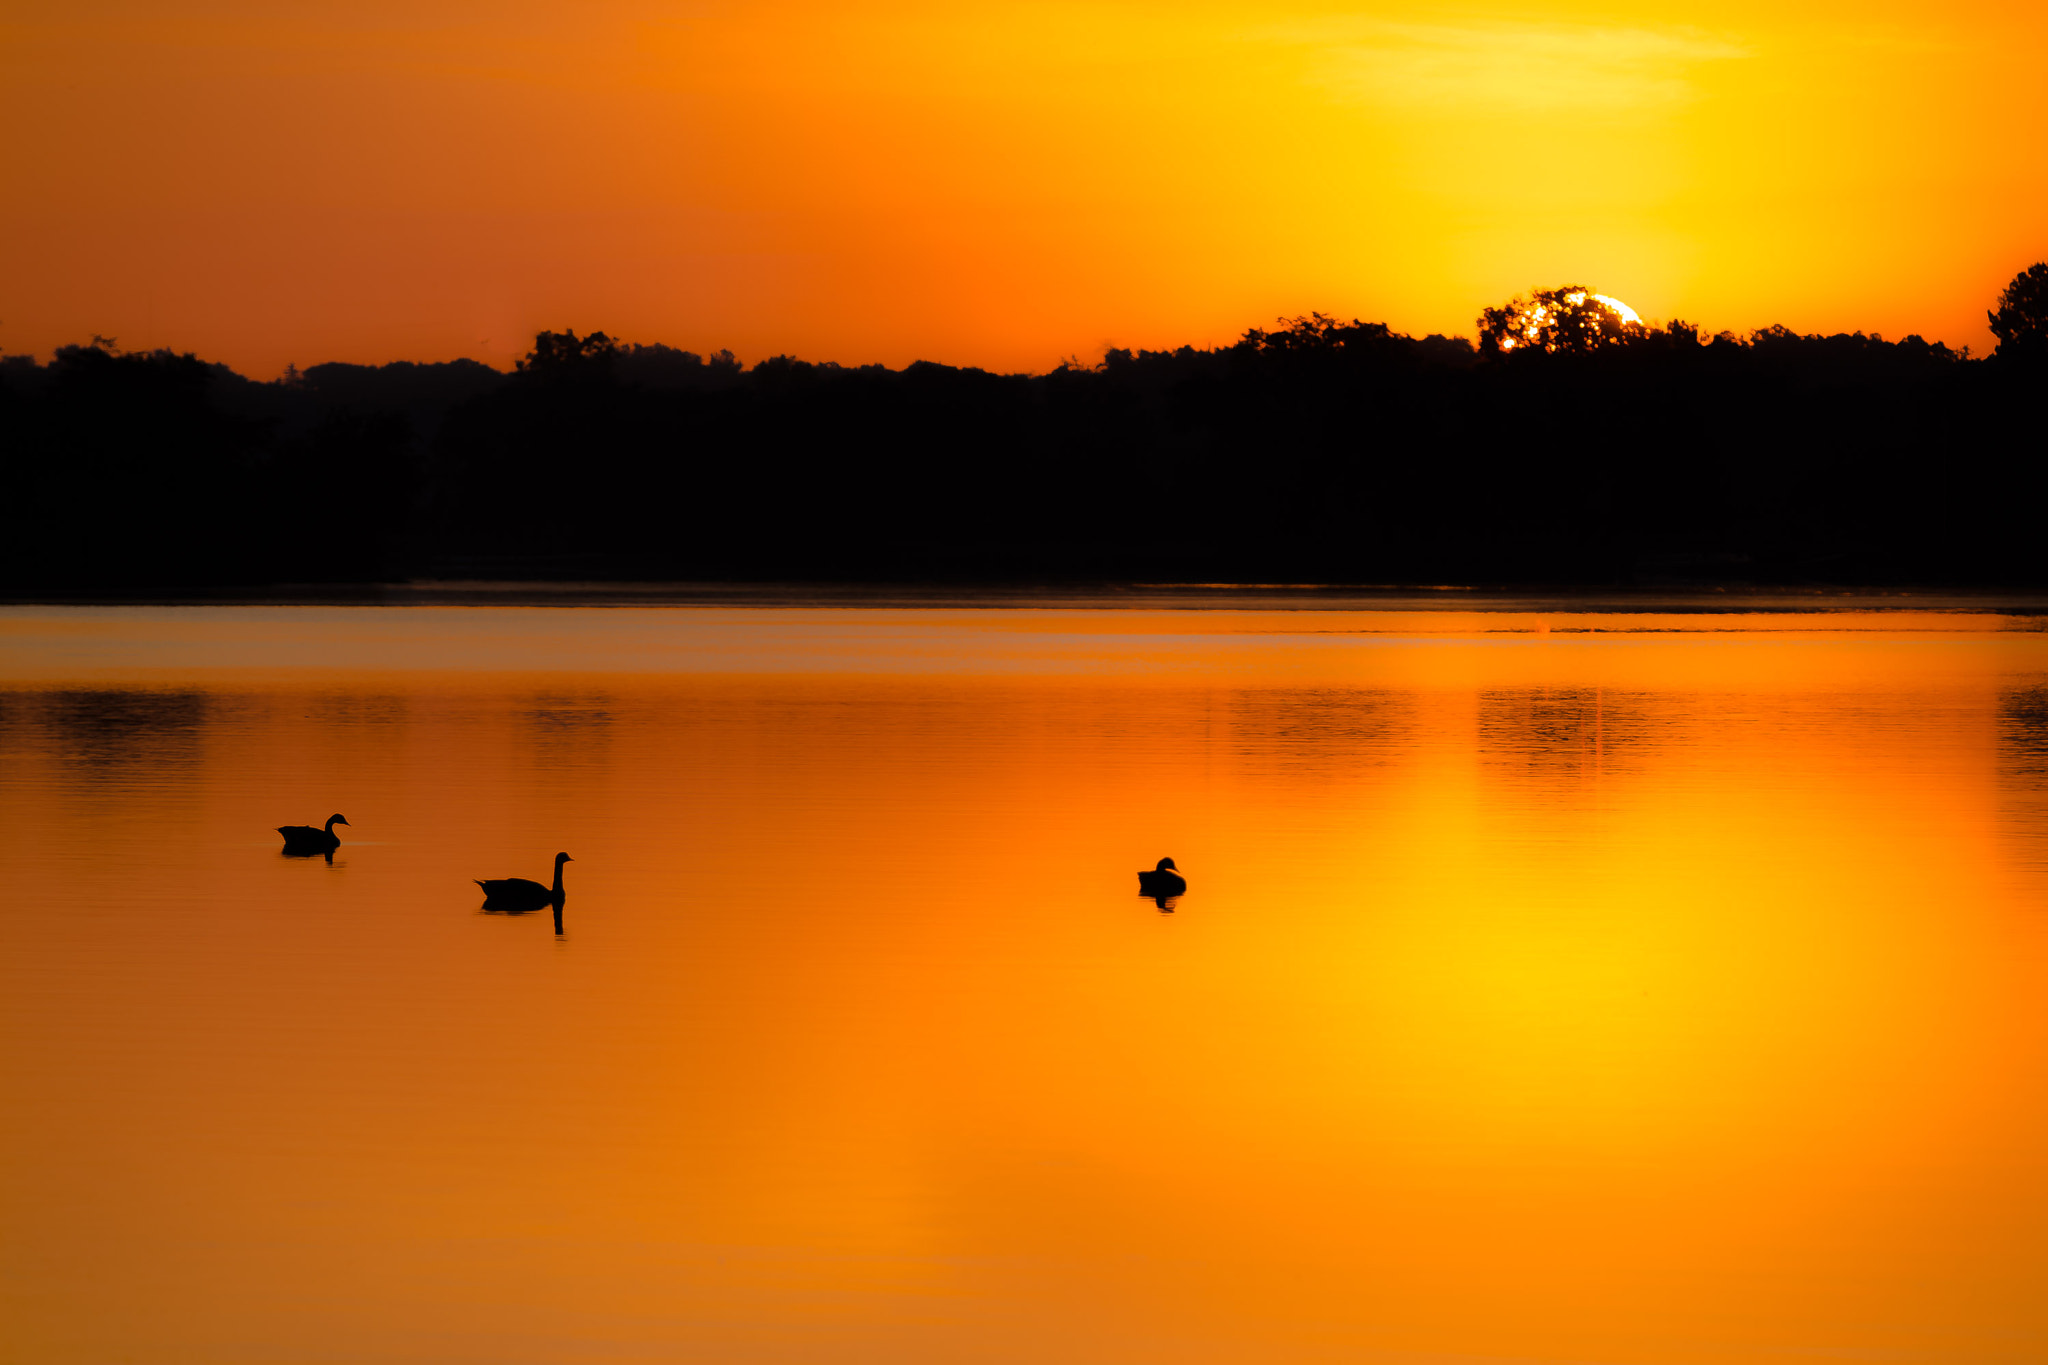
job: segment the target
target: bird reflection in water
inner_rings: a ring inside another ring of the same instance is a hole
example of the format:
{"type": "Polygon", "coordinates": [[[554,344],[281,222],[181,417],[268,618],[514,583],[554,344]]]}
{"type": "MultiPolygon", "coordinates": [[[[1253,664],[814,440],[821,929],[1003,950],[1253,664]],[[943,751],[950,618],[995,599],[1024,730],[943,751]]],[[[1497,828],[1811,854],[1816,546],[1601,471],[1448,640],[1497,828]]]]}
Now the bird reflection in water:
{"type": "Polygon", "coordinates": [[[551,907],[554,913],[555,931],[558,936],[563,933],[563,914],[565,902],[564,864],[574,860],[565,851],[555,856],[553,887],[522,878],[476,880],[485,897],[482,908],[486,911],[516,915],[551,907]]]}
{"type": "Polygon", "coordinates": [[[1162,913],[1172,913],[1177,906],[1179,898],[1187,889],[1186,879],[1179,873],[1171,857],[1160,858],[1154,870],[1138,872],[1141,896],[1151,899],[1162,913]]]}

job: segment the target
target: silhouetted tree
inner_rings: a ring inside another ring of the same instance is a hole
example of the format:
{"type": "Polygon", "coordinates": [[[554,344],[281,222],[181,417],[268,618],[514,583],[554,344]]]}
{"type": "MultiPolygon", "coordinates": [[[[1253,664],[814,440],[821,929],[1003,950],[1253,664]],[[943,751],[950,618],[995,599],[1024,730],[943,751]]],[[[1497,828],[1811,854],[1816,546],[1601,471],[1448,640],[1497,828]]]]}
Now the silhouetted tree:
{"type": "Polygon", "coordinates": [[[537,334],[533,350],[516,364],[517,371],[543,381],[560,382],[603,382],[613,378],[620,353],[619,343],[601,331],[579,338],[571,329],[559,333],[543,332],[537,334]]]}
{"type": "Polygon", "coordinates": [[[168,351],[120,352],[111,338],[94,337],[93,345],[62,347],[37,382],[7,396],[5,422],[0,424],[0,559],[10,580],[94,585],[199,583],[243,580],[257,567],[250,509],[265,497],[259,461],[261,428],[223,410],[218,400],[222,384],[241,381],[223,368],[168,351]]]}
{"type": "Polygon", "coordinates": [[[1999,342],[1995,354],[2003,358],[2023,358],[2033,360],[2048,358],[2048,263],[2036,263],[2018,274],[2000,294],[1997,308],[1988,313],[1990,329],[1999,342]]]}
{"type": "Polygon", "coordinates": [[[1501,307],[1484,309],[1477,321],[1481,352],[1491,354],[1524,351],[1555,353],[1583,353],[1619,345],[1641,338],[1648,331],[1638,322],[1632,322],[1614,302],[1583,285],[1563,285],[1556,288],[1534,290],[1528,297],[1518,296],[1501,307]]]}
{"type": "Polygon", "coordinates": [[[730,350],[721,350],[708,358],[664,345],[636,345],[618,349],[617,371],[620,381],[628,385],[655,389],[700,391],[729,388],[739,380],[742,368],[730,350]]]}
{"type": "Polygon", "coordinates": [[[1285,352],[1362,350],[1392,338],[1393,334],[1385,324],[1364,322],[1357,319],[1346,322],[1318,312],[1281,320],[1282,327],[1271,331],[1250,328],[1237,344],[1240,349],[1267,352],[1285,352]]]}

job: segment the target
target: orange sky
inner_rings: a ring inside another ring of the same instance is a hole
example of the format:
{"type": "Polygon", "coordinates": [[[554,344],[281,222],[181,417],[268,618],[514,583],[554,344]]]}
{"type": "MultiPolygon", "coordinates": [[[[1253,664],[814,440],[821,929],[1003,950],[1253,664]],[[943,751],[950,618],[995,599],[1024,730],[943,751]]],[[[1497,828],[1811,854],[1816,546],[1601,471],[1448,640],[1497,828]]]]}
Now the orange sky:
{"type": "Polygon", "coordinates": [[[1874,329],[1988,347],[1983,311],[2011,274],[2048,254],[2048,7],[2026,0],[1563,0],[1466,6],[1205,0],[1169,4],[902,0],[274,1],[0,0],[0,351],[42,351],[101,332],[131,346],[187,348],[266,378],[291,361],[475,358],[506,366],[542,327],[601,328],[631,340],[895,365],[917,358],[1041,370],[1069,353],[1224,341],[1279,314],[1313,309],[1468,335],[1478,308],[1535,285],[1587,281],[1657,319],[1679,315],[1715,328],[1874,329]]]}

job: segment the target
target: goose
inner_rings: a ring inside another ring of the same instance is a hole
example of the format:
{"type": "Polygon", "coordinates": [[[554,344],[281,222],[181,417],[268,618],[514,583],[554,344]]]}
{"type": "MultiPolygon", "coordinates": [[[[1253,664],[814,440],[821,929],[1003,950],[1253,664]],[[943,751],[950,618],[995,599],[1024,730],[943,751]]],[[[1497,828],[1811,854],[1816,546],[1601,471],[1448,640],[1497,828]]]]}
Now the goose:
{"type": "Polygon", "coordinates": [[[1154,870],[1137,872],[1141,894],[1158,898],[1176,896],[1186,892],[1187,881],[1175,868],[1174,859],[1167,857],[1160,859],[1154,870]]]}
{"type": "Polygon", "coordinates": [[[484,909],[520,913],[552,905],[559,909],[564,902],[563,865],[573,859],[566,852],[555,855],[553,889],[533,881],[520,878],[475,881],[485,893],[484,909]]]}
{"type": "Polygon", "coordinates": [[[307,826],[278,827],[277,831],[284,839],[283,852],[290,855],[307,856],[332,853],[339,845],[339,838],[332,832],[336,824],[348,825],[346,818],[338,813],[328,818],[324,829],[307,826]]]}

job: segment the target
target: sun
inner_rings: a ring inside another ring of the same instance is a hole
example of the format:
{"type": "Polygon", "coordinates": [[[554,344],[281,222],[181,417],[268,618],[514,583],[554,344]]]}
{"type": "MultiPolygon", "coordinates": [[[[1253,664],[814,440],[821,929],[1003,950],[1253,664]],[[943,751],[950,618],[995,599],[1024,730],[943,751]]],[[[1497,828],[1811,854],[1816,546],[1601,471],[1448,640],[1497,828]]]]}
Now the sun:
{"type": "MultiPolygon", "coordinates": [[[[1586,296],[1603,305],[1619,316],[1623,323],[1640,324],[1642,318],[1633,308],[1618,299],[1604,294],[1594,293],[1586,296]]],[[[1568,296],[1568,301],[1577,302],[1582,300],[1568,296]]]]}

